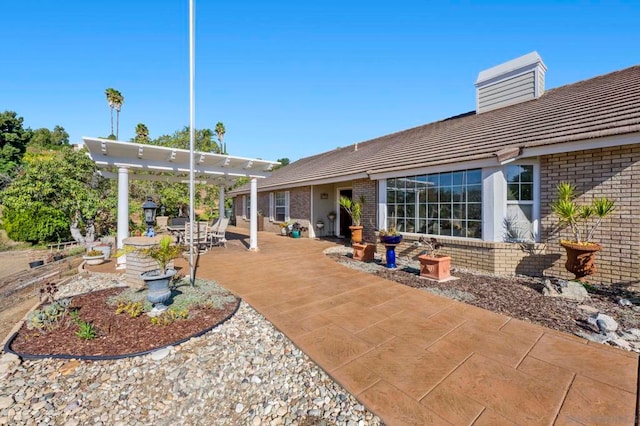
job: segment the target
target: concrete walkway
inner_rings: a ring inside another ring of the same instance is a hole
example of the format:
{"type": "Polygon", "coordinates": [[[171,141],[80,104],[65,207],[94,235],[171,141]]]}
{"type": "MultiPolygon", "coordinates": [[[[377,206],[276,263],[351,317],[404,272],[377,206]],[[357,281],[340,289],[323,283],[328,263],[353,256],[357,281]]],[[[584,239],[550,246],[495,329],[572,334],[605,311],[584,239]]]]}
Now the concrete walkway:
{"type": "Polygon", "coordinates": [[[419,425],[442,424],[467,425],[607,424],[634,425],[636,412],[638,361],[636,354],[595,343],[408,287],[339,265],[321,253],[332,243],[282,237],[266,233],[259,233],[260,252],[247,252],[248,236],[237,230],[227,249],[216,247],[201,257],[197,276],[216,280],[251,304],[338,382],[390,425],[419,425]]]}

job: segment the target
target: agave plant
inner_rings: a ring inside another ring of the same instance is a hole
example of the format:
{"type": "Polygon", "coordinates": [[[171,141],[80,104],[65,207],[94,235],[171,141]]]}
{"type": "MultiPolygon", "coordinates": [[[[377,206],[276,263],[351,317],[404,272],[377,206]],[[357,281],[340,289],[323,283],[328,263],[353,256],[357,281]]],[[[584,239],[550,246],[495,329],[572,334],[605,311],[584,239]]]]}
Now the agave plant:
{"type": "Polygon", "coordinates": [[[158,245],[141,251],[143,253],[156,261],[162,274],[166,273],[167,264],[172,260],[180,256],[183,250],[181,246],[177,245],[173,245],[173,238],[165,234],[161,239],[158,245]]]}
{"type": "Polygon", "coordinates": [[[593,244],[592,240],[596,230],[600,226],[602,219],[612,213],[615,209],[615,202],[605,197],[594,198],[590,205],[579,205],[576,203],[575,186],[566,182],[562,182],[557,185],[558,199],[551,204],[551,208],[554,213],[559,216],[561,226],[568,226],[571,230],[574,237],[573,242],[579,244],[584,245],[593,244]]]}

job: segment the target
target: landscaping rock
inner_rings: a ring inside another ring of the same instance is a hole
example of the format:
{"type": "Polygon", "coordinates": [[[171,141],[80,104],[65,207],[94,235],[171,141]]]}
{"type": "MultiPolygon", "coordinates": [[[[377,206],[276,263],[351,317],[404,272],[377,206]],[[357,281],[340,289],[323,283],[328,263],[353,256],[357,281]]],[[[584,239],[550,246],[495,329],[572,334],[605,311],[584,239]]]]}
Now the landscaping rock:
{"type": "Polygon", "coordinates": [[[544,282],[543,294],[552,297],[559,297],[580,302],[582,302],[589,299],[589,295],[587,291],[581,283],[576,281],[557,280],[555,284],[548,278],[544,282]]]}
{"type": "Polygon", "coordinates": [[[588,323],[596,327],[603,333],[615,331],[618,329],[618,323],[611,317],[601,313],[597,313],[599,314],[592,315],[587,319],[588,323]]]}

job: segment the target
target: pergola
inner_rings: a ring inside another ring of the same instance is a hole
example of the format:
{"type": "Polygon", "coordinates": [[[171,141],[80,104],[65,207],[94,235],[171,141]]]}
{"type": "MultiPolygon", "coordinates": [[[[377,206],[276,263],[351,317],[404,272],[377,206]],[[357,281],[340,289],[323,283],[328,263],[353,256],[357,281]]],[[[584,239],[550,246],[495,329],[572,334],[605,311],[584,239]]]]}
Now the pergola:
{"type": "MultiPolygon", "coordinates": [[[[129,236],[129,179],[189,183],[190,173],[190,150],[97,138],[83,137],[84,143],[88,150],[88,154],[106,178],[118,178],[117,247],[123,249],[123,240],[129,236]]],[[[250,250],[257,250],[257,180],[269,176],[274,166],[281,164],[276,161],[246,158],[220,154],[194,151],[194,170],[195,182],[218,186],[220,191],[219,199],[220,217],[224,216],[224,188],[242,177],[250,178],[250,250]]]]}

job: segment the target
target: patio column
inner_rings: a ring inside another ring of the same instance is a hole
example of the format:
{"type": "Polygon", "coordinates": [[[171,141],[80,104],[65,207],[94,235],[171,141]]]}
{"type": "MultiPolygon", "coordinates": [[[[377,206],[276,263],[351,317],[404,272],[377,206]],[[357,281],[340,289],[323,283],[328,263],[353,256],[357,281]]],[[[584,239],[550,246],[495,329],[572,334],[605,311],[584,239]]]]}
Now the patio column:
{"type": "Polygon", "coordinates": [[[250,245],[249,250],[256,251],[258,250],[257,239],[257,210],[258,206],[257,199],[257,178],[252,177],[250,183],[250,245]]]}
{"type": "MultiPolygon", "coordinates": [[[[129,170],[125,167],[120,167],[118,170],[118,202],[117,225],[117,249],[121,249],[125,246],[123,242],[129,235],[129,170]]],[[[117,269],[124,269],[126,266],[126,256],[121,256],[117,258],[117,269]]]]}
{"type": "Polygon", "coordinates": [[[224,218],[225,216],[225,189],[224,185],[219,185],[219,218],[224,218]]]}

